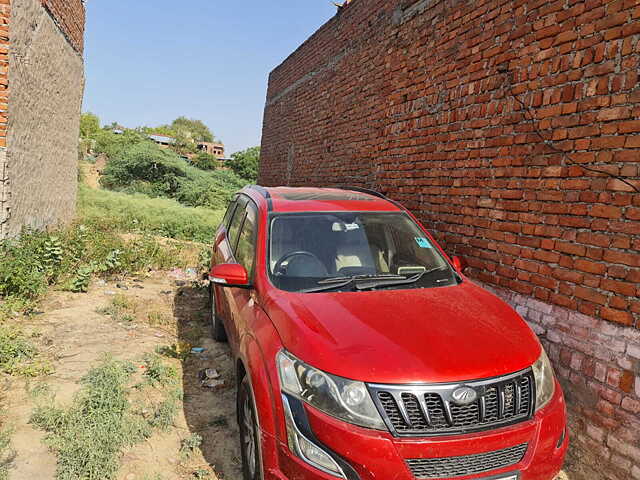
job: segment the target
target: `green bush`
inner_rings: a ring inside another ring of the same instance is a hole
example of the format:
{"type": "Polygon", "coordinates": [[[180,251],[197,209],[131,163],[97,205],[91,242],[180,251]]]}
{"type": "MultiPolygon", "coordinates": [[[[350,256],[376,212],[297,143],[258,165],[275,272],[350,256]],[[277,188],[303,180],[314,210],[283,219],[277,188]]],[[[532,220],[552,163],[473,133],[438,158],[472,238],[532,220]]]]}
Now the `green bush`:
{"type": "Polygon", "coordinates": [[[249,148],[243,151],[237,152],[231,155],[231,159],[226,163],[236,174],[250,182],[257,182],[260,154],[260,146],[249,148]]]}
{"type": "Polygon", "coordinates": [[[172,198],[187,206],[202,206],[214,209],[224,209],[234,193],[248,183],[230,170],[210,171],[204,171],[189,164],[170,150],[164,150],[150,142],[139,142],[123,148],[113,148],[114,154],[109,154],[109,161],[100,180],[101,185],[107,189],[130,193],[142,193],[152,197],[162,196],[172,198]]]}
{"type": "Polygon", "coordinates": [[[185,207],[176,201],[162,198],[154,198],[141,194],[128,194],[103,190],[97,190],[81,185],[79,190],[78,205],[79,214],[85,223],[101,229],[113,229],[126,232],[156,235],[171,238],[205,243],[209,243],[223,216],[223,210],[213,210],[202,207],[185,207]]]}
{"type": "Polygon", "coordinates": [[[218,167],[218,161],[216,157],[206,152],[199,152],[195,157],[191,159],[191,164],[197,168],[204,170],[216,170],[218,167]]]}

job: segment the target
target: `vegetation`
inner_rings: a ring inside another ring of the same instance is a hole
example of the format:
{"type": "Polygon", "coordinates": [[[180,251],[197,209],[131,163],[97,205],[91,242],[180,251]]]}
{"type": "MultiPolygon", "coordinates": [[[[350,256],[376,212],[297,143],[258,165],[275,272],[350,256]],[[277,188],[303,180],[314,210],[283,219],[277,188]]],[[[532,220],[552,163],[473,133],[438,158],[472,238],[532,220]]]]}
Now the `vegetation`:
{"type": "Polygon", "coordinates": [[[226,163],[237,175],[252,182],[257,181],[260,155],[260,147],[256,146],[247,149],[243,151],[232,154],[231,160],[226,163]]]}
{"type": "Polygon", "coordinates": [[[11,446],[11,435],[12,431],[4,425],[0,423],[0,480],[8,480],[9,476],[9,469],[14,461],[15,453],[11,446]]]}
{"type": "Polygon", "coordinates": [[[151,197],[165,197],[172,198],[184,205],[195,207],[200,206],[216,209],[223,209],[229,201],[233,193],[248,183],[231,171],[204,171],[188,164],[170,151],[161,149],[151,142],[140,142],[111,157],[99,182],[104,188],[129,193],[142,193],[151,197]]]}
{"type": "Polygon", "coordinates": [[[115,478],[119,465],[118,460],[123,450],[150,437],[154,429],[172,424],[176,412],[175,403],[180,396],[174,391],[167,392],[165,399],[157,406],[149,405],[146,394],[144,403],[132,404],[131,376],[136,370],[132,363],[118,361],[107,357],[81,380],[82,388],[68,409],[54,405],[50,398],[37,407],[31,419],[32,423],[47,432],[45,441],[58,455],[58,464],[56,478],[60,480],[82,479],[89,480],[109,480],[115,478]],[[152,409],[151,416],[144,413],[152,409]]]}
{"type": "Polygon", "coordinates": [[[6,305],[11,308],[0,308],[0,321],[11,315],[13,310],[27,310],[53,285],[75,292],[85,291],[92,276],[97,275],[129,274],[154,269],[163,269],[186,265],[180,258],[185,245],[179,244],[164,244],[148,235],[125,239],[116,232],[103,229],[97,223],[93,225],[79,224],[53,233],[25,231],[20,238],[0,242],[0,306],[6,305]]]}
{"type": "Polygon", "coordinates": [[[185,137],[197,142],[212,142],[216,141],[215,137],[208,127],[200,120],[192,119],[182,116],[174,120],[171,124],[153,128],[147,128],[146,131],[153,133],[157,133],[177,137],[185,137]]]}
{"type": "Polygon", "coordinates": [[[200,207],[194,208],[186,207],[174,200],[162,198],[154,198],[141,194],[128,194],[103,190],[97,190],[81,185],[79,189],[78,206],[79,215],[87,225],[91,225],[99,229],[114,229],[118,231],[153,235],[182,240],[210,243],[213,234],[220,222],[223,214],[222,210],[214,210],[200,207]]]}
{"type": "Polygon", "coordinates": [[[80,138],[90,138],[96,134],[100,129],[100,123],[99,119],[95,114],[89,113],[83,113],[80,118],[80,138]]]}
{"type": "Polygon", "coordinates": [[[219,166],[219,162],[216,157],[206,152],[199,152],[196,156],[191,159],[192,165],[202,170],[216,170],[219,166]]]}

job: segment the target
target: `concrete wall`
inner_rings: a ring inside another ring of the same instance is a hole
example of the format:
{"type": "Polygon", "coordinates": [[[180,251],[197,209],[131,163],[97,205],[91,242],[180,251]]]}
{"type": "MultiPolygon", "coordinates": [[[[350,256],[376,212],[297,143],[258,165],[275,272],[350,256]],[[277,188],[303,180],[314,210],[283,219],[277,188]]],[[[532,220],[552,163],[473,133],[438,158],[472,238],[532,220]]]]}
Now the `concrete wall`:
{"type": "Polygon", "coordinates": [[[628,184],[590,168],[613,174],[640,188],[640,6],[637,0],[353,0],[271,73],[264,118],[260,180],[264,185],[358,185],[380,190],[410,208],[452,254],[463,255],[470,263],[469,275],[495,288],[521,312],[547,345],[570,400],[574,444],[586,448],[595,473],[585,479],[640,479],[640,196],[628,184]]]}
{"type": "Polygon", "coordinates": [[[9,36],[10,5],[8,0],[0,0],[0,239],[4,237],[9,216],[8,191],[8,173],[6,161],[6,140],[8,97],[9,36]]]}
{"type": "Polygon", "coordinates": [[[11,0],[9,60],[9,112],[7,138],[5,201],[8,206],[9,217],[4,226],[4,235],[17,235],[24,226],[40,228],[68,222],[74,217],[77,183],[77,157],[79,121],[84,84],[84,65],[78,44],[71,44],[69,36],[59,26],[63,24],[51,15],[51,11],[43,6],[40,0],[11,0]]]}

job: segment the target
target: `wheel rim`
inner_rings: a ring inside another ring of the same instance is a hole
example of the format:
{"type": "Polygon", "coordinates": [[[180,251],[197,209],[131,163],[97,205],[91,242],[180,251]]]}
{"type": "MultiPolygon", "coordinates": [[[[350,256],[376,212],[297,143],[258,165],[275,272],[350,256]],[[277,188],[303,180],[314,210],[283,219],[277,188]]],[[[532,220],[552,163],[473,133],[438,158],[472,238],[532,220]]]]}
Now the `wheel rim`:
{"type": "Polygon", "coordinates": [[[250,476],[251,479],[255,478],[257,460],[256,462],[256,438],[255,427],[253,419],[253,415],[250,403],[250,399],[247,394],[243,403],[243,427],[244,432],[243,445],[244,449],[250,476]]]}

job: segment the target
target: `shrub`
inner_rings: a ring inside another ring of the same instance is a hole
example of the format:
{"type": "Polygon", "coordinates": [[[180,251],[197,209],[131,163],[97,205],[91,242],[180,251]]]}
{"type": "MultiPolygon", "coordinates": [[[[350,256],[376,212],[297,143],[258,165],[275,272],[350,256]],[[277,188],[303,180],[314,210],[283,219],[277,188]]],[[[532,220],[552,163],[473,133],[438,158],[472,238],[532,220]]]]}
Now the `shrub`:
{"type": "Polygon", "coordinates": [[[216,170],[218,166],[218,161],[216,157],[206,152],[200,152],[193,158],[191,160],[192,165],[202,170],[216,170]]]}
{"type": "Polygon", "coordinates": [[[161,149],[156,145],[149,142],[141,142],[133,145],[115,155],[110,155],[110,159],[100,180],[101,185],[107,189],[131,193],[142,193],[152,197],[162,196],[172,198],[187,206],[201,206],[217,209],[224,209],[235,191],[243,187],[247,182],[231,171],[205,171],[188,164],[173,152],[161,149]]]}
{"type": "Polygon", "coordinates": [[[237,152],[231,155],[231,159],[226,164],[239,176],[250,182],[254,182],[257,180],[260,154],[260,147],[252,147],[243,151],[237,152]]]}

